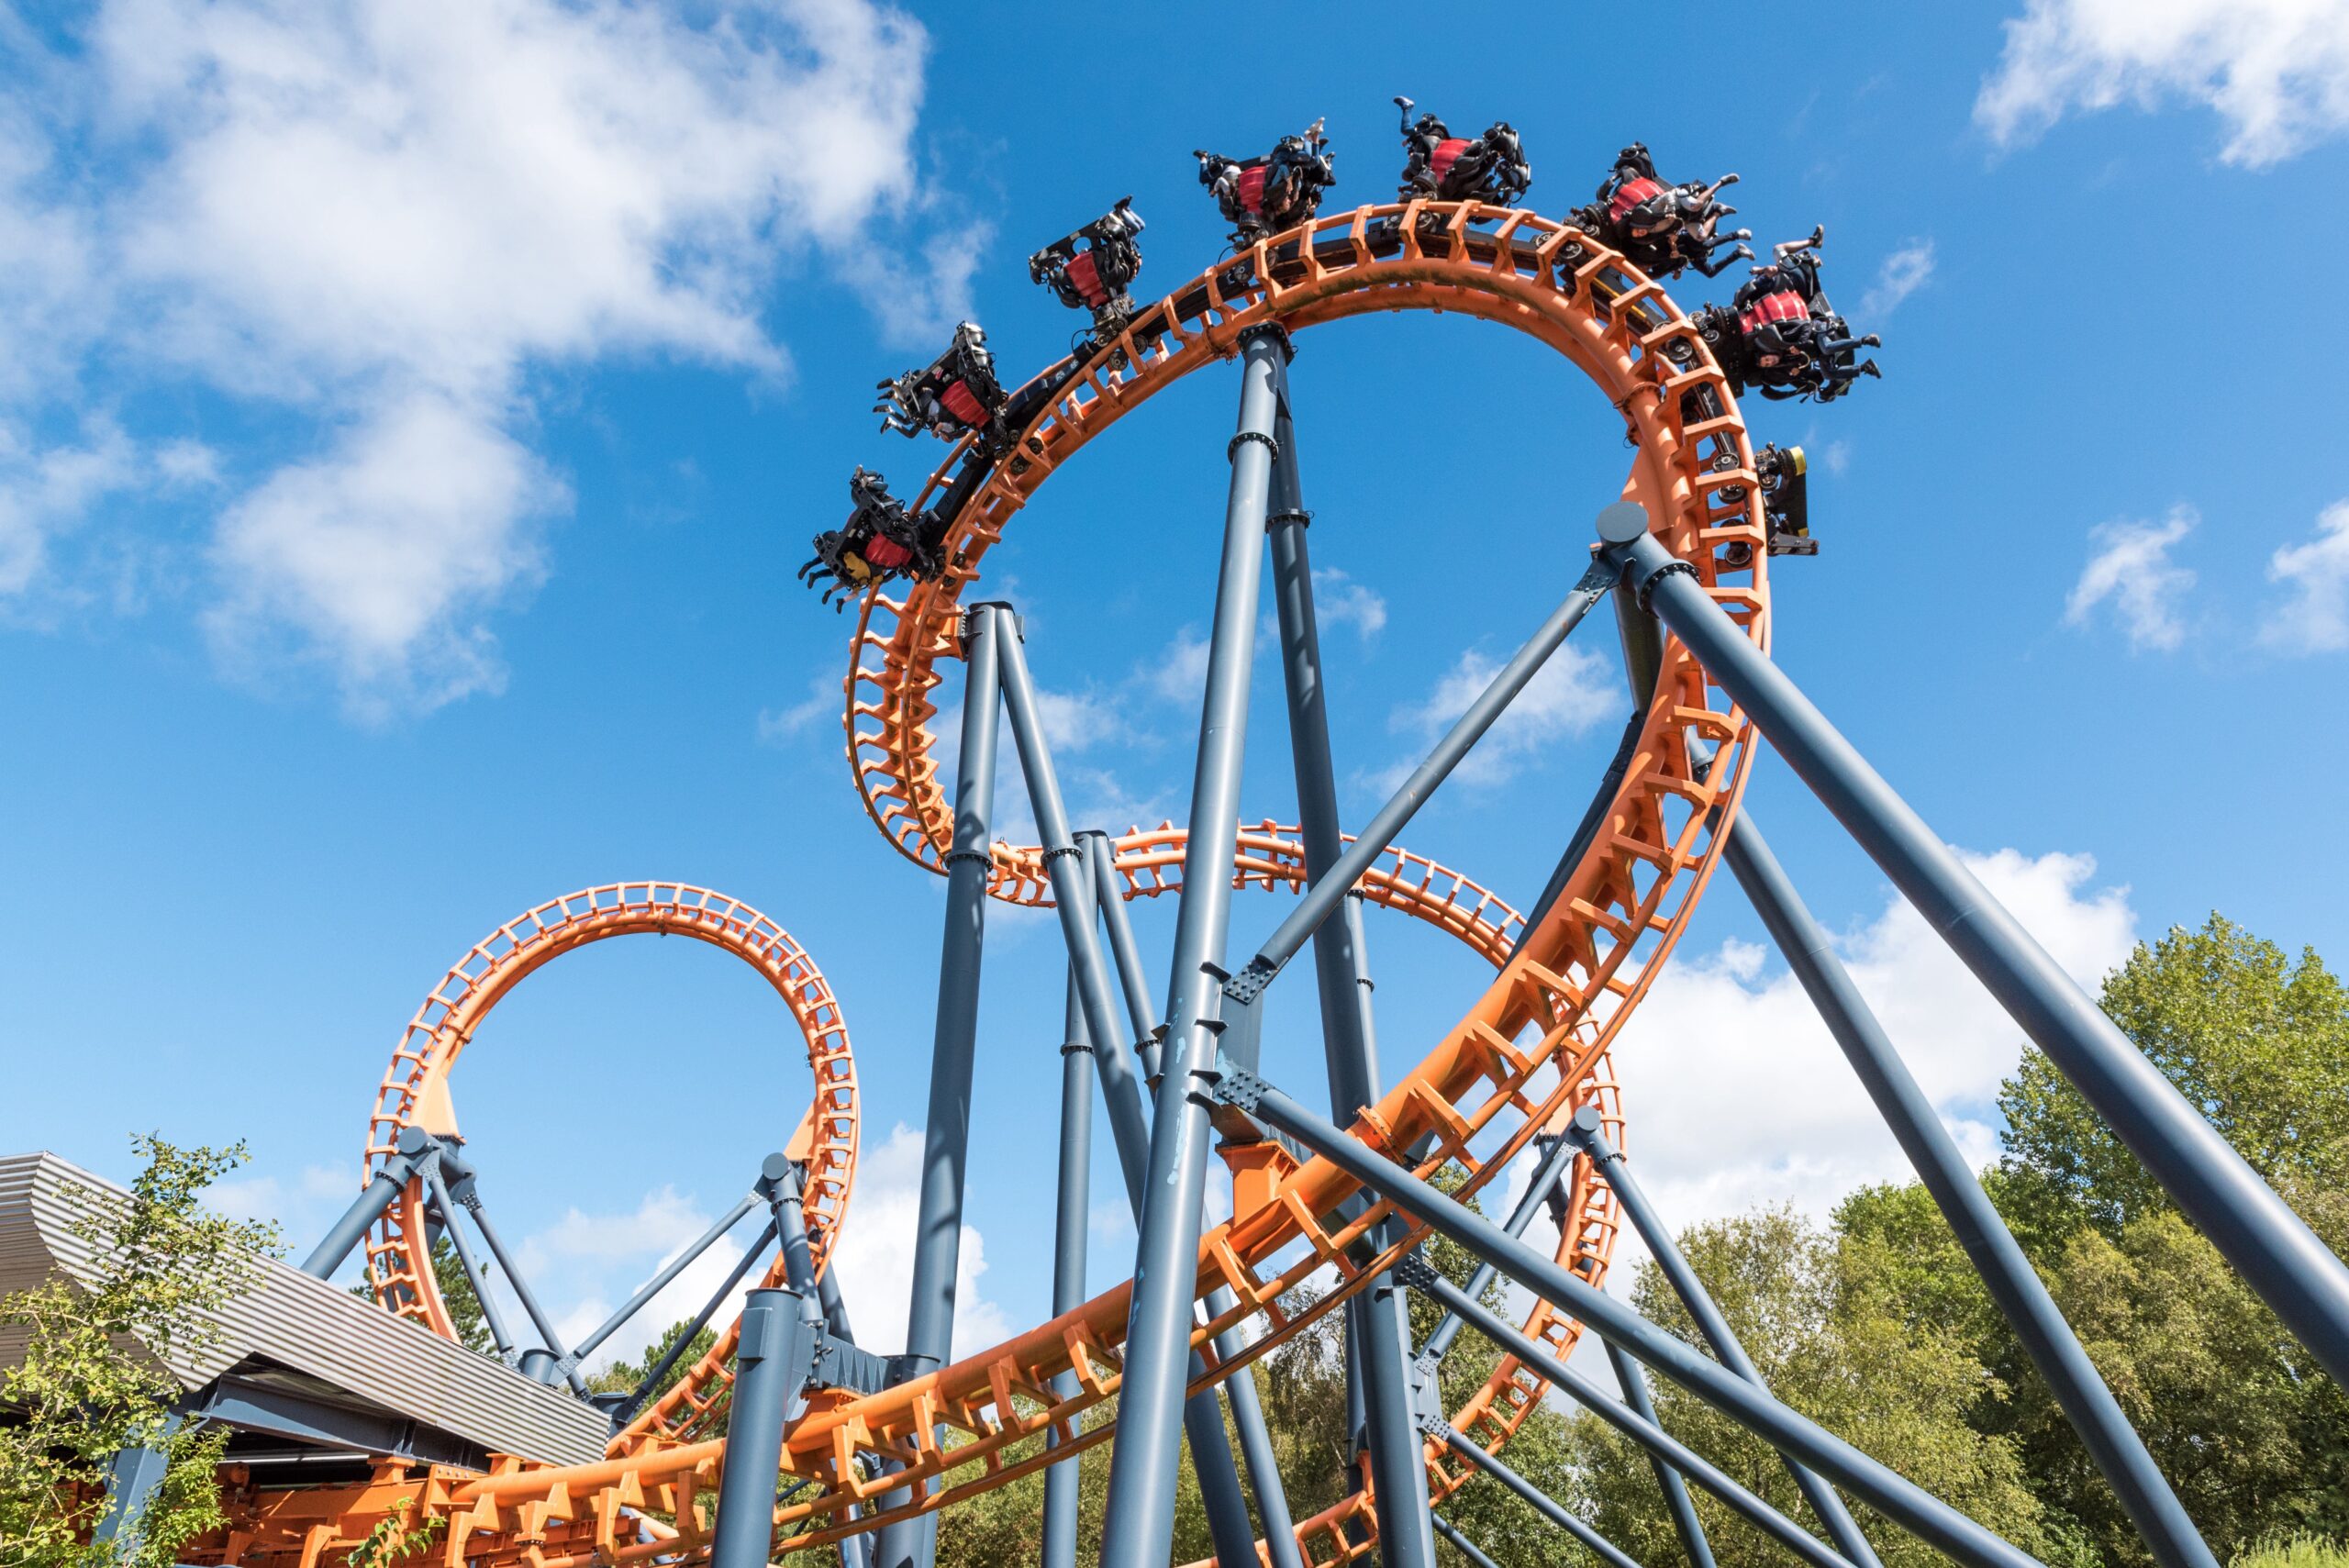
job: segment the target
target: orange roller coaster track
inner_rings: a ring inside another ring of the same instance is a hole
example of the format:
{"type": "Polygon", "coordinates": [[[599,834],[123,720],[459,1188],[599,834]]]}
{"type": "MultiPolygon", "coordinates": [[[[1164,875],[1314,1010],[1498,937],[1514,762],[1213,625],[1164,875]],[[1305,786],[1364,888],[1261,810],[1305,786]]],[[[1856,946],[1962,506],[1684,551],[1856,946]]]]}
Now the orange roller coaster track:
{"type": "MultiPolygon", "coordinates": [[[[1176,379],[1232,357],[1243,331],[1272,321],[1293,332],[1376,311],[1427,310],[1498,321],[1563,354],[1621,413],[1636,449],[1624,494],[1647,510],[1652,532],[1758,646],[1768,639],[1766,559],[1753,453],[1729,385],[1698,328],[1653,282],[1586,232],[1528,211],[1415,201],[1327,216],[1221,261],[1151,307],[1062,384],[954,517],[942,573],[893,600],[874,590],[861,601],[845,689],[849,761],[861,799],[891,844],[922,866],[942,871],[952,827],[930,727],[942,662],[959,656],[963,596],[987,551],[1050,476],[1097,434],[1176,379]]],[[[1748,722],[1677,640],[1669,639],[1628,764],[1583,858],[1531,927],[1491,892],[1426,860],[1391,849],[1361,884],[1367,899],[1447,929],[1497,966],[1493,981],[1351,1130],[1371,1148],[1427,1173],[1455,1162],[1475,1194],[1542,1131],[1586,1103],[1620,1122],[1607,1052],[1687,926],[1735,810],[1752,754],[1748,722]]],[[[872,1395],[815,1394],[786,1433],[774,1549],[796,1553],[966,1499],[1043,1465],[1042,1436],[1056,1433],[1055,1460],[1109,1439],[1113,1427],[1084,1418],[1119,1390],[1130,1284],[1003,1342],[872,1395]],[[885,1495],[911,1486],[914,1503],[885,1507],[885,1495]]],[[[618,1435],[604,1462],[558,1469],[507,1460],[489,1476],[436,1475],[425,1510],[446,1519],[443,1562],[562,1568],[706,1558],[709,1540],[696,1499],[715,1496],[726,1445],[658,1412],[618,1435]]],[[[1366,1261],[1349,1249],[1395,1213],[1384,1201],[1341,1219],[1359,1185],[1328,1161],[1276,1154],[1199,1247],[1195,1296],[1228,1287],[1237,1305],[1195,1329],[1207,1385],[1274,1350],[1386,1270],[1427,1235],[1416,1225],[1366,1261]],[[1326,1270],[1337,1285],[1300,1312],[1283,1305],[1292,1287],[1326,1270]],[[1225,1362],[1212,1340],[1244,1325],[1243,1351],[1225,1362]]],[[[547,936],[532,914],[471,954],[417,1017],[379,1101],[370,1151],[380,1151],[502,989],[552,954],[592,938],[547,936]]],[[[1547,1385],[1507,1357],[1453,1420],[1486,1449],[1503,1446],[1547,1385]]],[[[1558,1258],[1600,1278],[1616,1236],[1611,1192],[1577,1161],[1558,1258]]],[[[1128,898],[1178,889],[1185,829],[1167,825],[1114,840],[1128,898]]],[[[1297,831],[1269,823],[1241,828],[1236,884],[1297,889],[1306,878],[1297,831]]],[[[1328,1565],[1363,1557],[1375,1520],[1360,1495],[1296,1528],[1308,1562],[1328,1565]]],[[[383,1267],[406,1256],[412,1215],[376,1238],[376,1279],[388,1305],[443,1327],[428,1280],[383,1267]]],[[[988,890],[1014,903],[1049,902],[1040,848],[995,844],[988,890]]],[[[1580,1326],[1544,1304],[1526,1331],[1564,1353],[1580,1326]]],[[[1447,1450],[1424,1453],[1439,1501],[1467,1478],[1447,1450]]],[[[972,455],[966,443],[940,466],[920,499],[935,496],[972,455]]],[[[1585,546],[1562,537],[1554,562],[1566,582],[1581,573],[1585,546]]],[[[702,1411],[724,1372],[715,1356],[696,1370],[702,1411]]],[[[615,903],[611,931],[656,928],[615,903]]],[[[556,930],[596,916],[552,907],[556,930]]],[[[258,1537],[246,1562],[273,1555],[258,1537]]]]}

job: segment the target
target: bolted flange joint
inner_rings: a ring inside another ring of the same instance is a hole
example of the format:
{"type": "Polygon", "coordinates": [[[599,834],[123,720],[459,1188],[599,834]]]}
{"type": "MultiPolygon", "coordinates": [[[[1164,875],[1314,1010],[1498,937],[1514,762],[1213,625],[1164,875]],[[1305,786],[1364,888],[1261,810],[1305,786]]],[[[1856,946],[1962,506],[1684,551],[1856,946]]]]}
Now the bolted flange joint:
{"type": "Polygon", "coordinates": [[[1243,443],[1252,442],[1261,443],[1267,448],[1274,461],[1277,462],[1280,455],[1279,443],[1268,433],[1252,430],[1242,430],[1235,435],[1228,444],[1227,461],[1234,461],[1243,443]]]}

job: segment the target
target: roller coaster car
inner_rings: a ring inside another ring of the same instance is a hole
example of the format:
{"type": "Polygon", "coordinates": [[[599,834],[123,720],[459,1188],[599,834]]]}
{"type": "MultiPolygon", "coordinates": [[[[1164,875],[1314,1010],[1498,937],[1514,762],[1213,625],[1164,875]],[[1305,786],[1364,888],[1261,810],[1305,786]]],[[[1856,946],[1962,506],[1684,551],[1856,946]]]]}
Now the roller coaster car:
{"type": "Polygon", "coordinates": [[[1276,233],[1309,220],[1316,213],[1322,190],[1334,183],[1333,155],[1329,152],[1319,118],[1304,133],[1283,138],[1267,156],[1235,161],[1203,150],[1196,150],[1201,183],[1214,195],[1227,221],[1233,223],[1232,243],[1235,249],[1244,249],[1269,233],[1276,233]]]}
{"type": "Polygon", "coordinates": [[[991,450],[999,449],[1006,439],[996,417],[1008,400],[997,379],[984,332],[974,322],[960,322],[948,349],[927,368],[909,371],[876,384],[885,396],[874,408],[884,415],[883,429],[895,429],[909,437],[928,428],[950,442],[974,432],[991,450]]]}
{"type": "MultiPolygon", "coordinates": [[[[1754,464],[1762,497],[1768,555],[1817,555],[1819,547],[1808,528],[1807,459],[1800,446],[1780,449],[1770,443],[1756,456],[1754,464]]],[[[1753,563],[1751,546],[1740,540],[1728,548],[1720,563],[1729,570],[1742,569],[1753,563]]],[[[1723,492],[1729,499],[1742,500],[1742,485],[1723,492]]]]}
{"type": "Polygon", "coordinates": [[[1573,213],[1574,225],[1618,250],[1650,278],[1667,279],[1692,266],[1706,277],[1715,276],[1737,259],[1752,260],[1750,229],[1718,234],[1718,222],[1738,210],[1719,201],[1718,192],[1740,180],[1733,172],[1706,186],[1693,182],[1670,186],[1662,182],[1643,142],[1622,149],[1609,175],[1598,186],[1594,203],[1573,213]],[[1715,261],[1713,252],[1733,245],[1732,253],[1715,261]]]}
{"type": "Polygon", "coordinates": [[[1776,245],[1773,262],[1752,269],[1753,277],[1737,291],[1730,306],[1706,306],[1695,320],[1735,392],[1742,395],[1750,386],[1773,401],[1801,398],[1828,402],[1844,394],[1858,377],[1882,374],[1873,360],[1858,360],[1857,350],[1881,345],[1877,336],[1856,337],[1829,302],[1820,284],[1818,250],[1823,239],[1823,226],[1806,239],[1776,245]]]}
{"type": "Polygon", "coordinates": [[[1405,200],[1422,197],[1444,201],[1475,201],[1496,206],[1515,206],[1530,187],[1531,172],[1515,130],[1507,122],[1497,122],[1475,140],[1453,137],[1443,121],[1432,113],[1412,119],[1413,99],[1397,96],[1407,158],[1397,193],[1405,200]]]}
{"type": "Polygon", "coordinates": [[[941,571],[943,523],[931,513],[912,511],[889,495],[885,477],[857,467],[849,485],[854,508],[849,519],[839,528],[818,534],[812,543],[817,555],[798,571],[798,579],[811,586],[826,582],[820,603],[829,603],[839,595],[838,613],[853,595],[874,584],[904,577],[928,582],[941,571]]]}
{"type": "Polygon", "coordinates": [[[1028,261],[1031,280],[1048,286],[1065,306],[1092,313],[1091,348],[1096,350],[1113,341],[1124,329],[1135,308],[1128,291],[1142,262],[1135,237],[1144,230],[1144,219],[1132,210],[1130,196],[1121,199],[1109,213],[1032,254],[1028,261]]]}

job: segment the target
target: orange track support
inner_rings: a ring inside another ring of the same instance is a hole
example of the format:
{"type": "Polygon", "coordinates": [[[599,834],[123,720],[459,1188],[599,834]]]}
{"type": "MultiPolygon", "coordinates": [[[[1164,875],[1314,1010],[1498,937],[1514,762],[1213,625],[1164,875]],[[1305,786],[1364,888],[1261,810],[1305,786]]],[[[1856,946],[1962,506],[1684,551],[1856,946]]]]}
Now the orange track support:
{"type": "MultiPolygon", "coordinates": [[[[1419,202],[1330,215],[1221,262],[1133,319],[1141,325],[1071,380],[984,482],[948,534],[946,573],[894,601],[874,591],[862,601],[845,686],[849,759],[858,795],[889,842],[915,862],[940,872],[952,828],[930,725],[941,660],[954,657],[961,605],[987,550],[1052,473],[1105,428],[1184,374],[1231,357],[1242,329],[1273,319],[1296,331],[1372,312],[1424,308],[1499,322],[1552,346],[1621,413],[1637,450],[1624,494],[1647,507],[1653,531],[1759,643],[1768,639],[1766,560],[1752,450],[1730,390],[1695,328],[1660,288],[1589,235],[1531,212],[1419,202]]],[[[1536,929],[1488,891],[1421,858],[1391,850],[1364,883],[1368,898],[1448,930],[1496,963],[1497,976],[1354,1129],[1389,1151],[1434,1134],[1423,1172],[1457,1160],[1477,1191],[1545,1125],[1589,1102],[1620,1125],[1607,1051],[1673,948],[1710,873],[1720,838],[1742,788],[1751,751],[1749,725],[1676,640],[1670,641],[1630,768],[1584,861],[1536,929]],[[1690,737],[1720,748],[1700,778],[1690,737]]],[[[785,1437],[785,1473],[809,1483],[775,1511],[779,1554],[827,1544],[852,1531],[841,1510],[919,1479],[939,1484],[926,1501],[854,1521],[853,1531],[964,1499],[1043,1464],[1033,1438],[1058,1429],[1067,1451],[1106,1441],[1113,1429],[1081,1420],[1119,1387],[1126,1285],[1008,1340],[875,1396],[818,1395],[785,1437]],[[866,1480],[863,1457],[900,1462],[904,1473],[866,1480]],[[1074,1370],[1079,1393],[1061,1400],[1050,1383],[1074,1370]]],[[[448,1522],[442,1562],[569,1568],[707,1557],[696,1498],[715,1496],[724,1441],[696,1440],[698,1396],[621,1435],[605,1462],[560,1470],[504,1461],[496,1473],[453,1484],[433,1510],[448,1522]],[[639,1510],[671,1516],[678,1528],[640,1540],[639,1510]]],[[[1387,1207],[1343,1224],[1334,1215],[1356,1185],[1327,1162],[1282,1160],[1248,1175],[1252,1207],[1202,1240],[1197,1294],[1228,1284],[1239,1306],[1194,1335],[1219,1378],[1210,1336],[1243,1321],[1255,1332],[1242,1360],[1263,1356],[1363,1285],[1426,1232],[1364,1265],[1344,1251],[1387,1207]],[[1302,1316],[1283,1310],[1281,1294],[1326,1267],[1339,1285],[1302,1316]]],[[[511,956],[540,933],[507,927],[459,967],[412,1025],[377,1107],[370,1157],[381,1151],[487,1007],[468,998],[500,989],[538,962],[511,956]]],[[[1453,1421],[1489,1449],[1501,1447],[1543,1393],[1543,1383],[1507,1358],[1453,1421]]],[[[1617,1231],[1609,1192],[1577,1162],[1560,1257],[1602,1277],[1617,1231]]],[[[1176,887],[1185,830],[1164,824],[1115,840],[1129,897],[1176,887]]],[[[1298,887],[1304,872],[1296,831],[1268,823],[1241,828],[1239,884],[1298,887]]],[[[398,1268],[413,1211],[391,1221],[373,1255],[379,1286],[396,1308],[434,1320],[429,1282],[398,1268]]],[[[1361,1497],[1297,1526],[1309,1561],[1327,1565],[1364,1555],[1346,1535],[1375,1522],[1361,1497]]],[[[994,845],[991,893],[1025,905],[1049,901],[1037,848],[994,845]]],[[[1554,567],[1563,584],[1582,572],[1589,497],[1563,504],[1554,567]]],[[[1542,1305],[1527,1331],[1566,1353],[1580,1326],[1542,1305]]],[[[1464,1476],[1431,1454],[1431,1487],[1441,1501],[1464,1476]]],[[[245,1563],[291,1562],[282,1548],[255,1544],[245,1563]]],[[[922,495],[931,497],[963,459],[958,447],[922,495]]]]}

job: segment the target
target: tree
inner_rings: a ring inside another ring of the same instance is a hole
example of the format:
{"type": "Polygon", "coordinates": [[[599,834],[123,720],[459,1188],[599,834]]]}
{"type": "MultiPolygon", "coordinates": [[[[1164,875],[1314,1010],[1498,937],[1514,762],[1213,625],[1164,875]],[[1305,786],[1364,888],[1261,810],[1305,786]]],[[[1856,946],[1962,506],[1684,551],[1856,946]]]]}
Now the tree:
{"type": "MultiPolygon", "coordinates": [[[[1899,1296],[1902,1259],[1886,1249],[1846,1238],[1780,1207],[1694,1226],[1679,1238],[1682,1249],[1777,1397],[2034,1554],[2057,1564],[2083,1561],[2083,1554],[2036,1499],[2011,1442],[1976,1430],[1967,1418],[1992,1377],[1960,1336],[1912,1320],[1899,1296]]],[[[1679,1562],[1680,1549],[1643,1451],[1586,1414],[1573,1428],[1584,1511],[1605,1535],[1642,1562],[1679,1562]]],[[[1656,1379],[1651,1390],[1664,1427],[1788,1517],[1816,1526],[1785,1467],[1765,1441],[1676,1385],[1656,1379]]],[[[1721,1562],[1776,1560],[1784,1551],[1708,1493],[1696,1492],[1698,1513],[1721,1562]]],[[[1642,1263],[1635,1277],[1632,1300],[1642,1314],[1691,1343],[1701,1342],[1695,1326],[1653,1263],[1642,1263]]],[[[1872,1510],[1854,1510],[1888,1568],[1939,1566],[1942,1557],[1872,1510]]]]}
{"type": "MultiPolygon", "coordinates": [[[[462,1259],[451,1239],[444,1232],[432,1246],[431,1255],[435,1282],[459,1342],[468,1350],[495,1358],[496,1351],[481,1302],[464,1271],[462,1259]]],[[[372,1302],[377,1298],[373,1284],[363,1279],[349,1287],[351,1295],[372,1302]]]]}
{"type": "MultiPolygon", "coordinates": [[[[586,1378],[590,1390],[602,1393],[631,1393],[685,1334],[695,1328],[691,1319],[682,1319],[670,1326],[633,1362],[618,1358],[586,1378]]],[[[703,1328],[695,1332],[686,1350],[647,1394],[644,1403],[649,1405],[680,1382],[715,1346],[717,1336],[711,1329],[703,1328]]]]}
{"type": "Polygon", "coordinates": [[[28,1568],[167,1568],[184,1541],[222,1522],[216,1476],[227,1430],[178,1424],[170,1408],[181,1391],[161,1363],[201,1357],[217,1340],[206,1315],[253,1284],[253,1259],[277,1251],[275,1226],[225,1219],[201,1207],[203,1190],[246,1158],[246,1145],[184,1150],[150,1134],[132,1140],[146,1164],[128,1195],[77,1195],[72,1232],[93,1249],[95,1276],[86,1281],[57,1277],[0,1298],[0,1325],[25,1331],[23,1358],[0,1385],[0,1395],[21,1415],[17,1424],[0,1428],[0,1539],[8,1544],[9,1562],[28,1568]],[[100,1544],[87,1539],[105,1513],[107,1473],[118,1451],[149,1449],[165,1456],[164,1476],[128,1537],[100,1544]]]}

